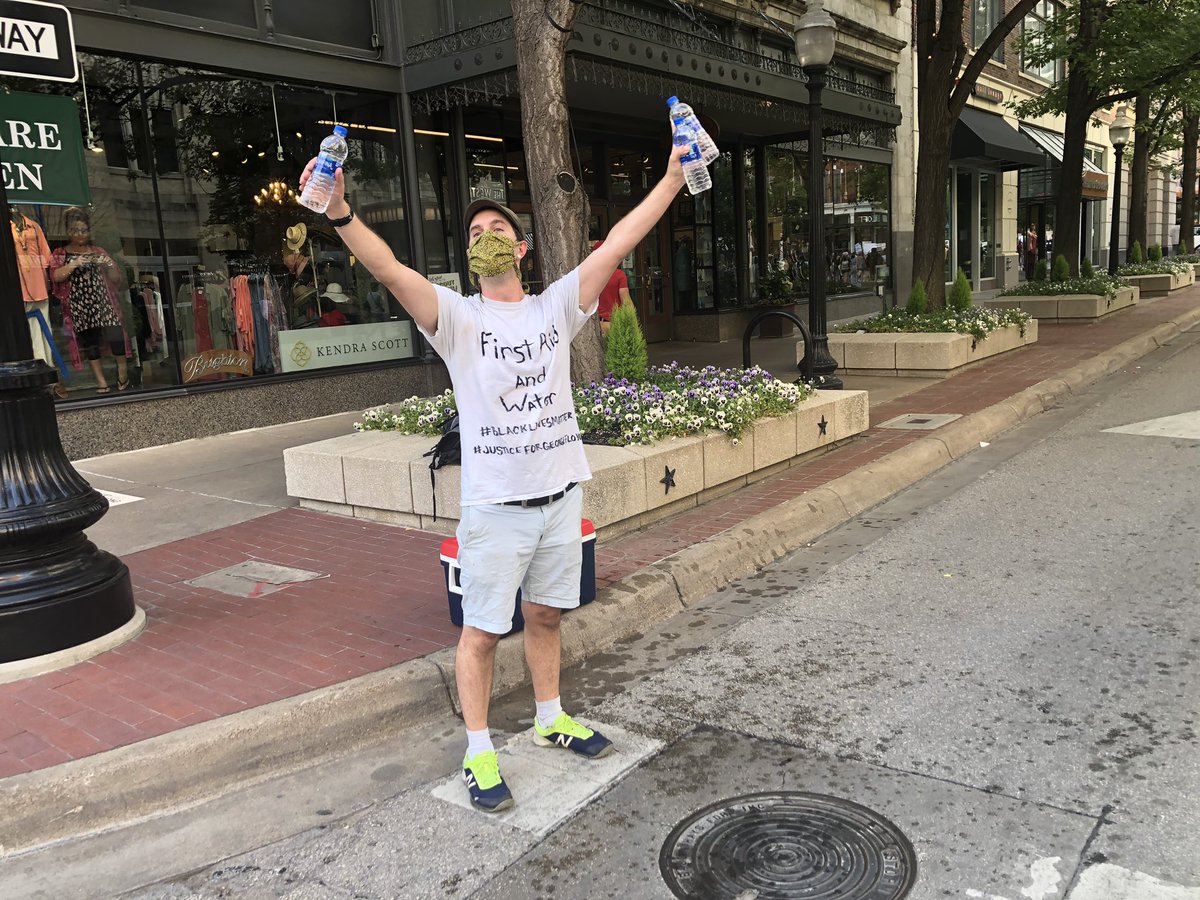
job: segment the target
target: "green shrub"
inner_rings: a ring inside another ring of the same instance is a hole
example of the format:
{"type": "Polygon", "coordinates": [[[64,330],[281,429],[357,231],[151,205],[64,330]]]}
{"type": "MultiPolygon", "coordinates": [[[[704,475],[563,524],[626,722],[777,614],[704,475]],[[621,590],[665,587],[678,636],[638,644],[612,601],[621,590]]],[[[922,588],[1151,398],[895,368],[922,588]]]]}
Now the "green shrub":
{"type": "Polygon", "coordinates": [[[1140,242],[1135,240],[1132,245],[1129,255],[1129,262],[1136,264],[1140,264],[1146,261],[1144,255],[1140,242]]]}
{"type": "Polygon", "coordinates": [[[1090,260],[1086,258],[1081,260],[1080,271],[1081,278],[1086,279],[1092,279],[1095,275],[1095,270],[1090,260]]]}
{"type": "Polygon", "coordinates": [[[1149,247],[1148,254],[1149,261],[1154,262],[1162,261],[1163,255],[1163,251],[1161,245],[1153,245],[1149,247]]]}
{"type": "Polygon", "coordinates": [[[916,314],[921,314],[927,311],[928,305],[928,300],[922,279],[917,279],[913,286],[906,308],[909,313],[916,314]]]}
{"type": "Polygon", "coordinates": [[[963,269],[959,267],[948,300],[948,305],[952,310],[963,311],[971,308],[973,300],[971,286],[963,269]]]}
{"type": "Polygon", "coordinates": [[[1048,275],[1048,270],[1046,262],[1044,259],[1039,259],[1035,266],[1033,278],[1034,282],[1043,282],[1047,281],[1048,275]]]}
{"type": "Polygon", "coordinates": [[[639,383],[645,380],[648,364],[648,354],[646,341],[638,320],[636,311],[631,303],[622,303],[613,309],[611,317],[611,326],[606,339],[605,360],[607,371],[619,378],[624,378],[631,382],[639,383]]]}
{"type": "Polygon", "coordinates": [[[1050,277],[1051,282],[1061,282],[1070,278],[1070,267],[1065,256],[1060,254],[1055,259],[1050,277]]]}

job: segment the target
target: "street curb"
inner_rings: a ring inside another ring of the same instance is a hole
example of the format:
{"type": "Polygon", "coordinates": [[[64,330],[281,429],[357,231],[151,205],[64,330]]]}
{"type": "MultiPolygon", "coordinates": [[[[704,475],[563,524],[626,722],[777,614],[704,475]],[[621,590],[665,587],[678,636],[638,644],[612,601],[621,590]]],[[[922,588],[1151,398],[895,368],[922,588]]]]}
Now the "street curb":
{"type": "MultiPolygon", "coordinates": [[[[48,842],[107,828],[167,809],[197,803],[227,791],[321,762],[410,726],[459,711],[454,676],[454,647],[388,669],[37,772],[0,779],[0,857],[48,842]]],[[[878,460],[750,518],[743,523],[648,566],[599,591],[595,601],[562,619],[563,666],[572,666],[688,608],[714,592],[816,539],[1022,422],[1052,407],[1061,399],[1159,347],[1200,321],[1200,306],[986,409],[966,416],[878,460]]],[[[493,692],[498,697],[530,683],[520,639],[499,642],[493,692]]]]}

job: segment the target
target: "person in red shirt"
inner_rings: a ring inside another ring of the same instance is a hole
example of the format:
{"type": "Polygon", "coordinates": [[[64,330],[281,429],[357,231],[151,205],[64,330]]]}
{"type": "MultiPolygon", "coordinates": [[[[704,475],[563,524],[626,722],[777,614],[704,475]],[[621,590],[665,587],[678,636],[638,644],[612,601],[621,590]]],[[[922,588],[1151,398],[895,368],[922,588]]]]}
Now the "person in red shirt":
{"type": "MultiPolygon", "coordinates": [[[[600,294],[597,315],[599,319],[602,333],[606,335],[611,327],[611,317],[613,309],[623,303],[632,302],[628,289],[628,280],[624,271],[618,267],[610,278],[607,284],[600,294]]],[[[603,243],[603,239],[594,243],[592,250],[598,249],[603,243]]]]}
{"type": "Polygon", "coordinates": [[[318,327],[335,327],[349,324],[347,317],[337,307],[334,302],[324,295],[320,299],[320,309],[322,313],[317,322],[318,327]]]}

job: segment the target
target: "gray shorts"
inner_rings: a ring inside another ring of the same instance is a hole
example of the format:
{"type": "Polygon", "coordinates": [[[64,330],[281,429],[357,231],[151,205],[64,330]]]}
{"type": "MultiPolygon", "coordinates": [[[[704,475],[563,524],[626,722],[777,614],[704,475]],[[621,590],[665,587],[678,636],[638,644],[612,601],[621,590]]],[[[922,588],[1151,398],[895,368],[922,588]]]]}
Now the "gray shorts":
{"type": "Polygon", "coordinates": [[[494,504],[464,507],[457,530],[458,558],[461,573],[463,624],[494,634],[505,634],[511,629],[516,605],[516,594],[519,587],[524,601],[564,609],[579,607],[582,558],[581,523],[583,492],[577,485],[559,500],[541,507],[526,508],[494,504]]]}

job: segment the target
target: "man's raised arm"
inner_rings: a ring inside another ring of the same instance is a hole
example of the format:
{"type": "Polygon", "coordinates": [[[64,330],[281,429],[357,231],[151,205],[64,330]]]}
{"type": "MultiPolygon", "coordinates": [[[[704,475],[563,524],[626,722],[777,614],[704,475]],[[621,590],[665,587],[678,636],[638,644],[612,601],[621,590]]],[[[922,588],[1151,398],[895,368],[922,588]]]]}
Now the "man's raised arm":
{"type": "Polygon", "coordinates": [[[591,304],[607,284],[610,277],[620,263],[653,228],[665,213],[685,182],[680,159],[690,148],[675,146],[672,151],[664,176],[645,199],[610,229],[601,246],[588,255],[579,267],[580,286],[579,290],[580,306],[585,312],[592,308],[591,304]]]}
{"type": "MultiPolygon", "coordinates": [[[[419,326],[431,334],[436,333],[438,322],[438,298],[433,286],[424,276],[399,262],[385,242],[356,215],[349,223],[335,230],[353,254],[381,284],[391,292],[419,326]]],[[[351,210],[344,197],[345,188],[343,170],[339,167],[336,173],[334,191],[325,215],[334,220],[345,217],[351,210]]],[[[300,180],[300,188],[302,192],[312,171],[315,159],[306,166],[300,180]]]]}

